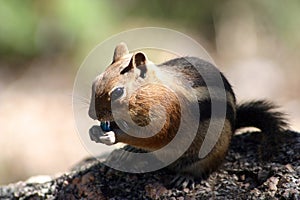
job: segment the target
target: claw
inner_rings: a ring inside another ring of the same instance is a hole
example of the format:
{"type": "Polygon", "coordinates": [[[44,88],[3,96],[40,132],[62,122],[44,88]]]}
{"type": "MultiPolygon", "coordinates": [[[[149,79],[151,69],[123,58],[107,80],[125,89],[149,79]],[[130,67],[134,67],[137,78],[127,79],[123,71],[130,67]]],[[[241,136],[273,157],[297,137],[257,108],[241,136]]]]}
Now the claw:
{"type": "Polygon", "coordinates": [[[195,182],[194,177],[186,175],[181,175],[179,174],[175,176],[170,183],[171,186],[177,188],[184,189],[182,188],[187,188],[194,189],[195,187],[195,182]]]}

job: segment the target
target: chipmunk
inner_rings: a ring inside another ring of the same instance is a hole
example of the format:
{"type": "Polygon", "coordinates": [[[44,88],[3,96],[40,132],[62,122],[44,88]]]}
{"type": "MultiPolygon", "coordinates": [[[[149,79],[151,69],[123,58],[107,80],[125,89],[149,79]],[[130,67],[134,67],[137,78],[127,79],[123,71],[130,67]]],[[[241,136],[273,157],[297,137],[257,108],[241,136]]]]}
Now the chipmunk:
{"type": "Polygon", "coordinates": [[[284,130],[287,124],[283,114],[273,110],[277,107],[266,101],[252,101],[237,105],[235,95],[230,84],[223,74],[212,64],[204,60],[194,57],[181,57],[170,60],[158,65],[154,65],[143,52],[129,53],[126,44],[121,43],[114,49],[113,61],[107,69],[95,79],[92,88],[92,96],[89,111],[89,115],[92,119],[100,121],[100,126],[95,126],[90,129],[90,136],[93,141],[110,145],[118,143],[124,143],[136,148],[148,151],[154,151],[162,148],[173,140],[181,124],[181,113],[189,109],[189,103],[196,103],[199,107],[199,117],[196,124],[184,133],[189,140],[189,133],[195,130],[196,134],[190,145],[182,155],[173,163],[169,165],[170,169],[181,174],[197,177],[206,177],[220,166],[225,157],[229,147],[232,136],[237,129],[244,127],[258,127],[262,132],[273,133],[284,130]],[[203,158],[199,158],[199,153],[211,121],[221,125],[219,137],[211,151],[203,158]],[[146,127],[153,122],[152,126],[161,126],[156,134],[150,136],[146,134],[142,137],[128,133],[129,126],[146,127]],[[225,113],[213,116],[211,110],[213,100],[223,104],[226,108],[225,113]],[[225,89],[225,99],[218,99],[218,95],[211,96],[209,88],[225,89]],[[214,83],[213,73],[221,77],[222,87],[214,83]],[[179,100],[185,94],[187,104],[182,105],[179,100]],[[151,109],[151,107],[160,105],[164,109],[151,109]],[[190,95],[197,96],[197,101],[191,100],[190,95]],[[116,111],[118,119],[114,119],[116,111]],[[210,80],[208,84],[204,77],[210,80]],[[173,86],[172,90],[168,85],[173,86]],[[200,69],[201,73],[195,69],[200,69]]]}

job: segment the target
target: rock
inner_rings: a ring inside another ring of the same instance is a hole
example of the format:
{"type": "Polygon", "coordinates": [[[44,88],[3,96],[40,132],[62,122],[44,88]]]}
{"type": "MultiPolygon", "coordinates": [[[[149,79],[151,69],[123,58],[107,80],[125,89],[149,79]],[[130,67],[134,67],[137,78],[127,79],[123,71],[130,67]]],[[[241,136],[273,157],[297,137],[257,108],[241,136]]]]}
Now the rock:
{"type": "Polygon", "coordinates": [[[270,180],[269,183],[269,190],[273,191],[277,191],[277,185],[279,181],[279,179],[275,177],[272,177],[268,180],[270,180]]]}
{"type": "Polygon", "coordinates": [[[194,189],[190,188],[173,188],[168,185],[169,180],[173,180],[174,174],[164,169],[155,172],[140,174],[132,174],[111,169],[107,167],[101,162],[96,159],[90,158],[82,162],[69,172],[59,177],[40,181],[20,182],[0,187],[0,199],[77,199],[140,199],[292,199],[296,200],[300,199],[300,133],[290,132],[281,133],[276,136],[278,143],[274,144],[271,152],[263,152],[265,145],[261,139],[264,133],[256,132],[252,132],[234,136],[231,145],[230,149],[222,167],[217,171],[210,175],[208,179],[204,180],[196,180],[194,189]],[[272,156],[263,157],[267,154],[272,156]]]}
{"type": "Polygon", "coordinates": [[[168,191],[163,185],[158,183],[153,183],[155,184],[149,184],[145,186],[146,196],[150,197],[152,199],[159,199],[159,197],[165,195],[168,191]]]}

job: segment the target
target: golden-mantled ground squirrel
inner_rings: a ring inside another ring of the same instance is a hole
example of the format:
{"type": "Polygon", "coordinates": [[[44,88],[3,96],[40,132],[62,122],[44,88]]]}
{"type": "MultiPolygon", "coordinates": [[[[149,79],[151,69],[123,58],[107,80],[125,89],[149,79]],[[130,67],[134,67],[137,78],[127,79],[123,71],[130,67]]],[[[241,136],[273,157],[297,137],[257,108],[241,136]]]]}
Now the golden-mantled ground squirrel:
{"type": "MultiPolygon", "coordinates": [[[[195,177],[205,177],[219,167],[225,157],[233,134],[238,128],[247,127],[256,127],[264,132],[273,133],[284,130],[287,125],[283,116],[280,112],[274,111],[275,105],[265,101],[252,101],[237,106],[234,93],[230,84],[220,71],[212,64],[196,57],[182,57],[173,59],[158,65],[151,63],[143,52],[135,52],[130,54],[125,44],[121,43],[115,49],[112,64],[101,74],[97,77],[93,84],[89,115],[92,119],[99,120],[101,125],[90,128],[90,136],[92,140],[109,145],[121,142],[146,151],[154,151],[161,148],[170,143],[177,133],[181,124],[182,113],[189,109],[190,100],[187,96],[187,103],[182,105],[179,100],[181,96],[195,95],[197,99],[196,103],[199,107],[199,118],[194,126],[190,127],[190,131],[197,131],[189,147],[169,168],[177,172],[195,177]],[[199,152],[208,130],[211,120],[222,125],[220,133],[212,150],[203,158],[199,158],[199,152]],[[160,126],[157,133],[149,137],[145,136],[141,137],[131,135],[128,131],[130,126],[145,127],[151,123],[155,120],[154,126],[160,126]],[[225,105],[225,114],[212,114],[212,101],[225,105]],[[209,88],[223,89],[226,97],[222,100],[216,95],[210,95],[209,88]],[[215,83],[213,78],[215,71],[221,77],[222,87],[215,83]],[[152,109],[153,106],[160,106],[164,109],[152,109]],[[186,92],[187,86],[192,89],[186,92]],[[174,87],[169,88],[170,84],[174,87]]],[[[184,138],[190,139],[190,132],[186,129],[184,138]]]]}

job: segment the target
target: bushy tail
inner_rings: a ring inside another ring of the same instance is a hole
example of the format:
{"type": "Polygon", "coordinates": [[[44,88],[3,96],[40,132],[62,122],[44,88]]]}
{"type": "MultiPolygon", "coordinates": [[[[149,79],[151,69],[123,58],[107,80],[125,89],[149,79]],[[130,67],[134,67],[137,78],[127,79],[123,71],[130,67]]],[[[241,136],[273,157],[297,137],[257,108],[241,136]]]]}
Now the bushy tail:
{"type": "Polygon", "coordinates": [[[287,129],[288,125],[287,121],[285,118],[285,114],[282,113],[275,110],[278,107],[273,104],[267,101],[262,100],[260,101],[254,101],[243,103],[237,106],[236,121],[236,129],[244,127],[254,127],[258,128],[263,132],[270,132],[272,133],[277,132],[281,132],[287,129]]]}

